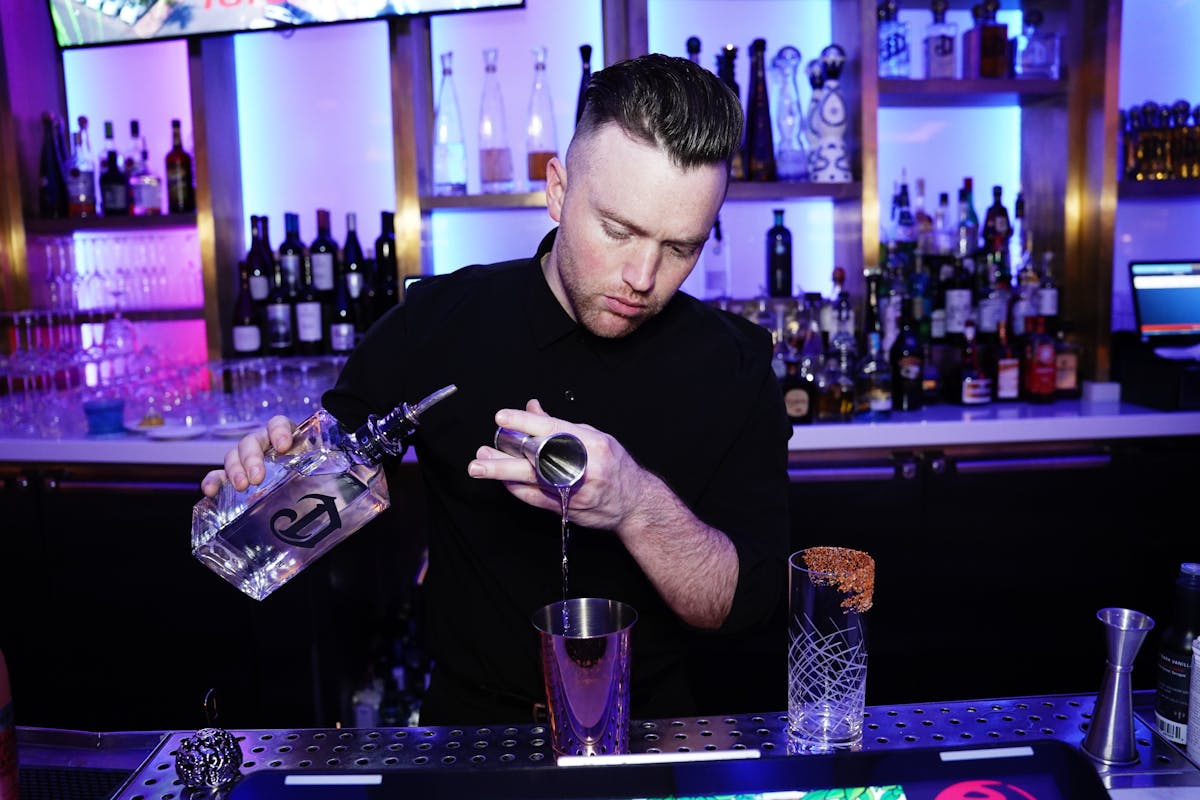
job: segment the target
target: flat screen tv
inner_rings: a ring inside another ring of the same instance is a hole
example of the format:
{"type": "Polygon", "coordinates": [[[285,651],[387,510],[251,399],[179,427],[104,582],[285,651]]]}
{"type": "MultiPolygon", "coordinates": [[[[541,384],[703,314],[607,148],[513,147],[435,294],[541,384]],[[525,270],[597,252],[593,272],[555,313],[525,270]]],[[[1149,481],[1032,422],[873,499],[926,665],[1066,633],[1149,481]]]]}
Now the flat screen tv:
{"type": "Polygon", "coordinates": [[[398,16],[434,14],[523,7],[526,0],[47,0],[58,45],[68,48],[268,30],[398,16]]]}

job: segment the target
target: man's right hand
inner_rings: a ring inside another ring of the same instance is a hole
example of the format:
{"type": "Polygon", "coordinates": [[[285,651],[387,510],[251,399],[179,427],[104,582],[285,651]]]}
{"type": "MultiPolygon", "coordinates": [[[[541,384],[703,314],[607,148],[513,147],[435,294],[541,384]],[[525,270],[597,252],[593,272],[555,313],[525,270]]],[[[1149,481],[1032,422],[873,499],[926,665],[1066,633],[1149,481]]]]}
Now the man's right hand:
{"type": "Polygon", "coordinates": [[[243,491],[253,484],[260,484],[265,478],[264,452],[271,446],[278,452],[284,452],[291,447],[295,425],[287,416],[279,415],[268,420],[266,427],[243,437],[235,448],[227,452],[224,461],[224,468],[211,471],[202,479],[201,488],[204,495],[214,497],[223,481],[228,479],[236,490],[243,491]]]}

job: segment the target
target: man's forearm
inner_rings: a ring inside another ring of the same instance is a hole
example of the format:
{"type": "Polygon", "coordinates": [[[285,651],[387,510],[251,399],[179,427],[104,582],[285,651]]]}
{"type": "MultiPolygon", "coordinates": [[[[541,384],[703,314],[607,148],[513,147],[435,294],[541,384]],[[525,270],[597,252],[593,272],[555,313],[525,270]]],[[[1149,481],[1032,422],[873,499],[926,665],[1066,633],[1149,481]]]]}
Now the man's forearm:
{"type": "Polygon", "coordinates": [[[724,533],[700,521],[660,478],[644,471],[644,485],[640,501],[619,526],[616,533],[671,608],[683,621],[697,628],[714,629],[720,626],[729,614],[738,580],[739,566],[736,548],[724,533]]]}

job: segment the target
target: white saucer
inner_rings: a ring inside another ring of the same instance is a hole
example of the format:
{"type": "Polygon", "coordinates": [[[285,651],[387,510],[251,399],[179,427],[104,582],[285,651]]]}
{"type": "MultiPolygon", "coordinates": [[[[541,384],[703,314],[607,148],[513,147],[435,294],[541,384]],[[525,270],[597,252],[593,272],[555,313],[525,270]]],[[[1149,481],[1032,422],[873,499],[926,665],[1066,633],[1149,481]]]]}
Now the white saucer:
{"type": "Polygon", "coordinates": [[[174,440],[195,438],[204,435],[210,429],[205,425],[189,425],[168,423],[161,426],[146,429],[145,434],[148,438],[156,440],[174,440]]]}
{"type": "Polygon", "coordinates": [[[211,427],[211,433],[215,436],[225,438],[239,438],[260,428],[263,427],[260,423],[252,421],[222,422],[211,427]]]}

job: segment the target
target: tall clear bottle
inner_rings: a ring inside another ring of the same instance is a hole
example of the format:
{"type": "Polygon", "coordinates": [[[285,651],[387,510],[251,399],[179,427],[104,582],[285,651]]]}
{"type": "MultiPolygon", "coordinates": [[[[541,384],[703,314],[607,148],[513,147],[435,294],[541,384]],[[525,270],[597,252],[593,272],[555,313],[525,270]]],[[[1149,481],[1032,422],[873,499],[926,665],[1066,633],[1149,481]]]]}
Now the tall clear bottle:
{"type": "Polygon", "coordinates": [[[808,158],[803,135],[805,124],[804,112],[800,104],[797,77],[802,58],[800,50],[788,44],[778,51],[772,62],[779,84],[775,114],[779,137],[776,149],[777,179],[785,181],[802,181],[808,179],[808,158]]]}
{"type": "Polygon", "coordinates": [[[440,55],[442,71],[434,125],[433,192],[439,196],[450,196],[465,195],[467,190],[466,151],[460,109],[453,79],[452,52],[445,52],[440,55]]]}
{"type": "Polygon", "coordinates": [[[747,180],[768,182],[776,180],[777,174],[769,99],[765,68],[766,39],[758,38],[750,44],[750,79],[747,101],[746,137],[747,180]]]}
{"type": "Polygon", "coordinates": [[[878,74],[882,78],[910,78],[910,57],[908,28],[907,24],[899,19],[899,0],[884,0],[877,5],[878,74]]]}
{"type": "Polygon", "coordinates": [[[402,403],[382,417],[371,416],[356,432],[345,429],[325,409],[319,409],[293,431],[293,446],[283,454],[271,448],[264,454],[266,476],[261,484],[240,492],[227,482],[222,484],[215,498],[205,497],[194,506],[191,533],[192,554],[203,564],[249,596],[261,601],[389,506],[390,500],[382,463],[386,457],[402,456],[423,415],[435,404],[457,391],[453,384],[436,391],[414,405],[402,403]]]}
{"type": "Polygon", "coordinates": [[[527,173],[529,191],[544,190],[548,162],[557,155],[557,140],[553,105],[546,74],[547,47],[540,46],[533,49],[534,63],[534,77],[531,91],[526,131],[527,173]]]}
{"type": "Polygon", "coordinates": [[[512,151],[509,143],[503,97],[497,74],[498,49],[489,47],[483,51],[484,77],[479,120],[479,162],[481,189],[482,193],[506,193],[514,190],[512,151]]]}
{"type": "Polygon", "coordinates": [[[926,28],[923,42],[924,48],[925,79],[953,79],[957,77],[958,61],[956,46],[958,39],[958,24],[946,21],[949,0],[932,0],[931,7],[933,22],[926,28]]]}
{"type": "Polygon", "coordinates": [[[80,117],[81,129],[72,133],[72,151],[66,167],[67,209],[68,216],[74,218],[92,217],[97,214],[96,191],[96,176],[93,158],[85,137],[86,125],[86,117],[80,117]]]}
{"type": "Polygon", "coordinates": [[[1157,731],[1165,738],[1178,744],[1187,744],[1188,734],[1192,655],[1192,642],[1200,633],[1200,563],[1182,563],[1175,585],[1174,605],[1168,626],[1164,629],[1159,643],[1155,701],[1155,715],[1157,731]]]}

